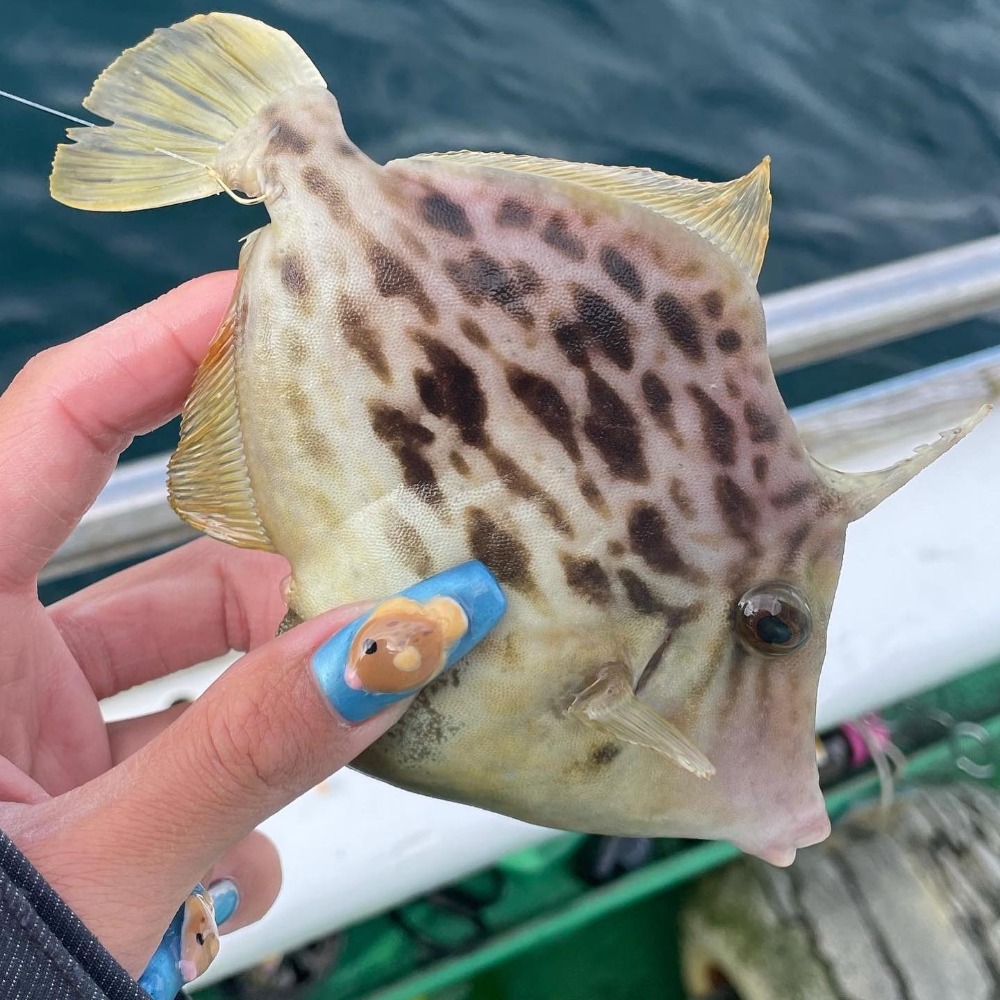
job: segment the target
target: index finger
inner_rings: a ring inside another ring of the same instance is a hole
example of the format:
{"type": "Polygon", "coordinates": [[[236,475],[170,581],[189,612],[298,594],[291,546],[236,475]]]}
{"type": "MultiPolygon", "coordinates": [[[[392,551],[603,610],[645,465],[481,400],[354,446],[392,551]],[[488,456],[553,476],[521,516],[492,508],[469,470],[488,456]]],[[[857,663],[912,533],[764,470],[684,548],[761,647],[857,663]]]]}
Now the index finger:
{"type": "Polygon", "coordinates": [[[113,470],[119,455],[136,435],[151,430],[177,415],[233,292],[234,272],[208,275],[192,281],[82,337],[39,354],[28,363],[0,399],[0,515],[4,526],[0,541],[0,589],[14,590],[34,585],[37,574],[93,502],[113,470]]]}

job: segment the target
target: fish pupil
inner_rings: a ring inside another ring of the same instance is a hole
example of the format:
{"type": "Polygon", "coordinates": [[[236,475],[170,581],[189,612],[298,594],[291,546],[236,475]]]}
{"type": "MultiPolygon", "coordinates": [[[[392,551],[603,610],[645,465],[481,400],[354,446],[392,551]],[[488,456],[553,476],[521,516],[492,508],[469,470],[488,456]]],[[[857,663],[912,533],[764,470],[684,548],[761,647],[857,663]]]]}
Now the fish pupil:
{"type": "Polygon", "coordinates": [[[755,630],[758,637],[763,642],[774,645],[783,645],[789,643],[793,637],[793,631],[790,625],[780,617],[773,615],[764,615],[758,619],[755,625],[755,630]]]}
{"type": "Polygon", "coordinates": [[[204,945],[205,941],[204,935],[201,931],[196,934],[196,940],[199,945],[204,945]]]}
{"type": "Polygon", "coordinates": [[[364,654],[369,655],[376,653],[378,648],[376,640],[368,639],[363,644],[363,650],[364,654]]]}

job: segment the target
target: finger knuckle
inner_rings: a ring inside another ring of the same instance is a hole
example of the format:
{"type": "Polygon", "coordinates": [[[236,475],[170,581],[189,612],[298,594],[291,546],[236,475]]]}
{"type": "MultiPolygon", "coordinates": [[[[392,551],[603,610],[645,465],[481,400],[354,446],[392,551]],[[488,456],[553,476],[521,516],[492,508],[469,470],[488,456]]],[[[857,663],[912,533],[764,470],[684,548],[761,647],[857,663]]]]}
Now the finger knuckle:
{"type": "Polygon", "coordinates": [[[262,790],[283,797],[294,789],[310,758],[309,743],[306,726],[297,724],[294,707],[278,701],[278,693],[268,690],[240,691],[212,720],[208,728],[209,753],[221,780],[246,792],[259,794],[262,790]],[[275,709],[275,704],[281,704],[280,721],[275,709]]]}

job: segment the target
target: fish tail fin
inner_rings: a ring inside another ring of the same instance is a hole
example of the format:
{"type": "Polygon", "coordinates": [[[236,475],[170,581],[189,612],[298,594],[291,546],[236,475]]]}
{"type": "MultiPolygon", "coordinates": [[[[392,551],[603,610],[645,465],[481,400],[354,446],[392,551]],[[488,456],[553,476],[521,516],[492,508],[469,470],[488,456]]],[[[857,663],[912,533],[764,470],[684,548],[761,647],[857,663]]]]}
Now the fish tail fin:
{"type": "Polygon", "coordinates": [[[66,205],[92,211],[128,211],[163,206],[198,199],[227,189],[213,166],[222,147],[265,106],[283,92],[300,85],[325,86],[325,81],[299,46],[285,33],[242,15],[215,13],[197,16],[157,32],[124,53],[99,76],[83,106],[114,124],[67,130],[73,143],[58,146],[50,180],[51,196],[66,205]]]}

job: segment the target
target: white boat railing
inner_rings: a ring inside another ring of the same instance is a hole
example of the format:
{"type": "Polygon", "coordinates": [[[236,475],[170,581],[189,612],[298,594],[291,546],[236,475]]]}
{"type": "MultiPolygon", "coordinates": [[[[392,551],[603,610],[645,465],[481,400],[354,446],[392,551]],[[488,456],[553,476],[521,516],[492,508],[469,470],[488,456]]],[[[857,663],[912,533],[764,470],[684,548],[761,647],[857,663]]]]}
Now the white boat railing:
{"type": "Polygon", "coordinates": [[[1000,308],[1000,236],[992,236],[767,296],[764,303],[767,317],[769,351],[775,372],[782,372],[932,330],[939,329],[1000,308]]]}
{"type": "MultiPolygon", "coordinates": [[[[775,371],[782,372],[962,321],[1000,308],[1000,239],[998,235],[764,297],[770,352],[775,371]]],[[[53,556],[43,575],[43,583],[168,547],[195,536],[174,514],[165,500],[166,454],[123,464],[65,544],[53,556]]],[[[885,432],[885,417],[893,415],[892,426],[939,419],[934,393],[959,394],[964,413],[972,411],[965,403],[992,398],[994,385],[1000,384],[1000,368],[995,358],[983,357],[960,375],[955,369],[938,381],[929,373],[917,372],[916,381],[903,392],[896,388],[884,400],[868,392],[861,410],[854,412],[855,400],[845,397],[843,410],[824,411],[824,420],[841,435],[885,432]]],[[[946,427],[953,419],[945,415],[939,427],[946,427]]]]}

